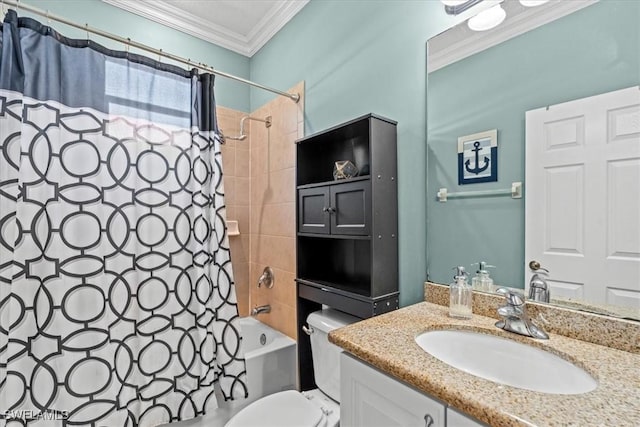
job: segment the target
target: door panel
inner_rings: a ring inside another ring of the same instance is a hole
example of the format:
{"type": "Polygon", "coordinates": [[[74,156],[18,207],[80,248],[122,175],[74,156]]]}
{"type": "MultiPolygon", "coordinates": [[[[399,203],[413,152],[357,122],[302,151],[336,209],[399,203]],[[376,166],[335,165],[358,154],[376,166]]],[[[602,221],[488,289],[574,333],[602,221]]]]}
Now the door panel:
{"type": "Polygon", "coordinates": [[[550,270],[551,297],[562,296],[586,300],[590,302],[619,305],[640,309],[640,196],[640,87],[625,89],[530,111],[526,115],[526,177],[525,264],[534,259],[550,270]]]}
{"type": "Polygon", "coordinates": [[[327,187],[319,187],[315,188],[300,189],[298,193],[298,231],[306,233],[329,234],[330,230],[330,215],[328,209],[330,205],[329,190],[327,187]]]}
{"type": "Polygon", "coordinates": [[[340,426],[345,427],[421,427],[428,425],[435,427],[445,427],[445,405],[378,371],[346,353],[342,353],[340,359],[341,393],[341,415],[340,426]]]}
{"type": "Polygon", "coordinates": [[[331,234],[358,235],[369,235],[370,231],[370,212],[371,208],[370,182],[367,180],[340,184],[331,186],[331,206],[334,208],[331,217],[331,234]]]}

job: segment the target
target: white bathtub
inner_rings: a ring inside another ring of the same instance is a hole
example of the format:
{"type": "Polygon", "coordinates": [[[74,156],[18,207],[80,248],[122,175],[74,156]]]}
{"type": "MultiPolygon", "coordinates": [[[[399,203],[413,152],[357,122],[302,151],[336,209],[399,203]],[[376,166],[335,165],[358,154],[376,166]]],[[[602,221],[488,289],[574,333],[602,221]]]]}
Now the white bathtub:
{"type": "Polygon", "coordinates": [[[277,392],[296,388],[296,342],[289,337],[251,317],[240,318],[240,326],[242,334],[241,346],[245,353],[249,399],[253,401],[261,397],[277,392]]]}
{"type": "Polygon", "coordinates": [[[247,379],[249,395],[248,399],[228,402],[223,402],[221,397],[218,397],[219,408],[211,410],[204,416],[176,423],[162,425],[166,427],[223,427],[229,419],[245,406],[261,397],[280,391],[296,388],[296,342],[292,339],[251,317],[240,318],[240,325],[242,336],[241,346],[245,352],[247,379]],[[261,337],[264,333],[264,344],[261,343],[261,337]]]}

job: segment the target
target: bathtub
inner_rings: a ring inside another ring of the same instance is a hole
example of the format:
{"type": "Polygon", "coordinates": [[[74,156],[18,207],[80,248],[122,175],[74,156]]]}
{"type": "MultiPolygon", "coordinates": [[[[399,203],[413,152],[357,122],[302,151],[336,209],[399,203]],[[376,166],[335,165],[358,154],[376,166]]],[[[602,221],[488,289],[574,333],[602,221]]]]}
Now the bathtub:
{"type": "Polygon", "coordinates": [[[249,399],[252,401],[264,396],[277,392],[296,388],[296,342],[289,337],[251,317],[240,318],[240,325],[242,336],[241,346],[245,353],[249,399]]]}
{"type": "Polygon", "coordinates": [[[245,353],[249,399],[223,402],[218,389],[216,393],[219,405],[217,409],[209,411],[206,415],[192,419],[164,425],[158,427],[223,427],[228,420],[244,407],[261,397],[277,392],[296,388],[296,342],[292,339],[251,317],[246,317],[239,320],[242,336],[241,345],[245,353]]]}

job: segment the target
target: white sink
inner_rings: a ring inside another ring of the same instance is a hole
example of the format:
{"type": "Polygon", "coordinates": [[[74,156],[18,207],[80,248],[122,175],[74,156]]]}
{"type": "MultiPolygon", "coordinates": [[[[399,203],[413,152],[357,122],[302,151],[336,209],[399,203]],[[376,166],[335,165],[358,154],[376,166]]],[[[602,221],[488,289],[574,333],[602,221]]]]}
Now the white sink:
{"type": "Polygon", "coordinates": [[[496,336],[468,331],[449,330],[428,331],[417,336],[414,340],[423,350],[440,360],[460,370],[494,382],[528,390],[553,394],[580,394],[589,392],[597,388],[597,381],[585,371],[560,357],[546,351],[514,341],[496,336]]]}

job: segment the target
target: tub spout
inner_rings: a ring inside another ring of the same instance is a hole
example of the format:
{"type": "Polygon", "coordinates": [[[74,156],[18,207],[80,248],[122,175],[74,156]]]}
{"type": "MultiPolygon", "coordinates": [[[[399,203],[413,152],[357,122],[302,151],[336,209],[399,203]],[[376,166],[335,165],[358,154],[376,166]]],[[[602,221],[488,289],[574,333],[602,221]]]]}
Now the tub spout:
{"type": "Polygon", "coordinates": [[[267,305],[258,306],[254,307],[251,311],[251,316],[256,316],[261,313],[270,313],[271,309],[271,307],[268,303],[267,305]]]}

